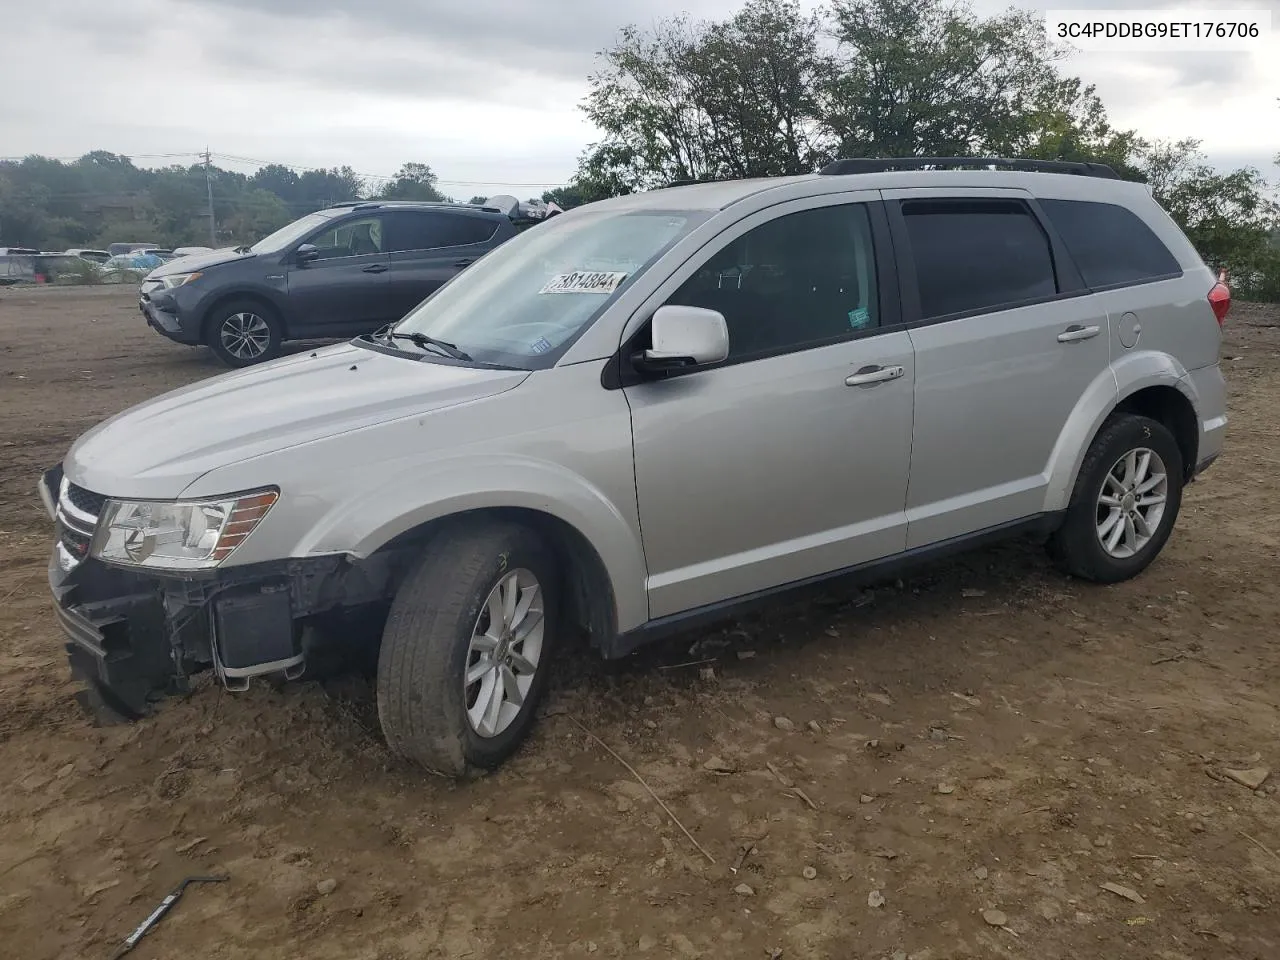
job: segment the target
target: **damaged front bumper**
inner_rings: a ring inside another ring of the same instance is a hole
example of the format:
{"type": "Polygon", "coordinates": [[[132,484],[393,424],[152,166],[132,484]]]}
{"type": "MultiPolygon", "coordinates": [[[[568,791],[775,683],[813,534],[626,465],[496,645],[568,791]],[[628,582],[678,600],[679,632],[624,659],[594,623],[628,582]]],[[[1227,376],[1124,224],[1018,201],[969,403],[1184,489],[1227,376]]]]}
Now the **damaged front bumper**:
{"type": "Polygon", "coordinates": [[[375,564],[354,565],[341,555],[296,559],[202,571],[140,570],[102,562],[91,555],[90,547],[97,520],[106,498],[70,484],[58,466],[40,478],[40,496],[54,522],[57,535],[47,571],[56,615],[63,631],[73,675],[97,685],[114,708],[137,717],[147,712],[151,703],[167,694],[186,691],[191,676],[212,668],[228,689],[246,689],[252,677],[266,675],[300,676],[306,667],[303,626],[319,614],[378,601],[385,587],[386,571],[375,564]]]}

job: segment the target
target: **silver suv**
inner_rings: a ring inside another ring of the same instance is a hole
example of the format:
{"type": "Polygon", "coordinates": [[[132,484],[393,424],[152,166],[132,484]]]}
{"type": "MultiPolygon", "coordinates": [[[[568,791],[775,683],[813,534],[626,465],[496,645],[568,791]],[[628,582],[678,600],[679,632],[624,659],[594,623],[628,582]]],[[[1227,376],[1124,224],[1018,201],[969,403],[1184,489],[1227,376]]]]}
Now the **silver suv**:
{"type": "Polygon", "coordinates": [[[204,381],[137,406],[87,432],[39,485],[58,532],[49,576],[74,667],[123,709],[142,714],[159,695],[209,667],[232,689],[267,674],[296,678],[374,621],[379,718],[392,749],[428,768],[452,772],[497,766],[528,732],[558,644],[580,629],[604,658],[620,658],[651,638],[729,612],[746,600],[837,575],[884,577],[887,568],[1021,532],[1041,535],[1066,571],[1104,584],[1135,576],[1153,561],[1172,532],[1184,487],[1220,454],[1227,416],[1218,345],[1230,295],[1146,189],[1096,165],[967,159],[962,161],[838,161],[817,175],[679,186],[588,205],[516,237],[451,281],[387,332],[204,381]]]}

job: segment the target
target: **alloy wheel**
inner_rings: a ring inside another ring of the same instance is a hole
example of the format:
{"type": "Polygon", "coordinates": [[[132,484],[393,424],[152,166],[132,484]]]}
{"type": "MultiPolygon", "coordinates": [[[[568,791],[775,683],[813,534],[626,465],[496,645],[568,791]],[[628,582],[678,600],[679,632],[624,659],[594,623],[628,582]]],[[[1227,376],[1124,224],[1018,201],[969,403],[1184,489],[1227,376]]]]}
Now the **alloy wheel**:
{"type": "Polygon", "coordinates": [[[1135,448],[1120,458],[1107,473],[1097,500],[1096,529],[1098,540],[1107,554],[1118,559],[1126,559],[1140,552],[1157,533],[1165,513],[1168,491],[1168,473],[1164,462],[1156,452],[1148,448],[1135,448]]]}
{"type": "Polygon", "coordinates": [[[244,361],[256,360],[265,354],[270,345],[271,333],[267,322],[259,315],[249,312],[239,312],[228,317],[223,321],[219,332],[221,343],[226,352],[237,359],[244,361]]]}
{"type": "Polygon", "coordinates": [[[491,591],[475,623],[467,653],[463,682],[466,713],[471,729],[481,737],[492,738],[504,732],[517,718],[533,684],[541,660],[545,622],[541,587],[533,573],[523,568],[505,573],[491,591]]]}

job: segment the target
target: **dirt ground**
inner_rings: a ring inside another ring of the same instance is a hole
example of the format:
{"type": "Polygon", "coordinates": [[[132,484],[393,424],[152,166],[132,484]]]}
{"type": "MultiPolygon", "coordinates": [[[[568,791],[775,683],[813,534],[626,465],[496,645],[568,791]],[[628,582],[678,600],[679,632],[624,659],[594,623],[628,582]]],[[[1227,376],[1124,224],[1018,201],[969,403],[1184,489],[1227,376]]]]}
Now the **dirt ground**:
{"type": "Polygon", "coordinates": [[[44,580],[51,529],[33,492],[35,479],[91,423],[161,391],[220,371],[207,351],[173,345],[146,329],[128,289],[0,291],[0,936],[2,955],[24,959],[105,957],[185,874],[228,873],[229,883],[195,888],[133,954],[138,957],[414,960],[439,957],[978,958],[1278,958],[1280,950],[1280,647],[1277,643],[1280,427],[1280,310],[1236,305],[1224,348],[1232,412],[1227,455],[1188,492],[1176,533],[1160,560],[1138,580],[1106,589],[1074,582],[1055,572],[1034,545],[1007,544],[867,592],[831,589],[650,650],[620,667],[564,658],[544,717],[526,748],[498,774],[461,785],[421,776],[392,759],[381,742],[369,687],[360,679],[230,694],[208,683],[141,723],[96,727],[75,701],[44,580]],[[703,855],[587,729],[632,765],[704,849],[703,855]],[[1224,768],[1275,768],[1258,792],[1225,778],[1224,768]]]}

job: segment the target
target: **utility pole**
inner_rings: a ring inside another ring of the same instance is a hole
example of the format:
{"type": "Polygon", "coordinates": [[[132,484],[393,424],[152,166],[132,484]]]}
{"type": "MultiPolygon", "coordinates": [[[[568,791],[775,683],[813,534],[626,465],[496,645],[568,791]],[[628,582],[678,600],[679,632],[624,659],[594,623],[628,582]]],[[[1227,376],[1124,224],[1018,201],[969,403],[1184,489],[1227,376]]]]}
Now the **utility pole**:
{"type": "Polygon", "coordinates": [[[218,245],[216,239],[216,232],[212,189],[211,168],[211,155],[207,145],[204,157],[207,193],[210,246],[216,249],[218,245]]]}

